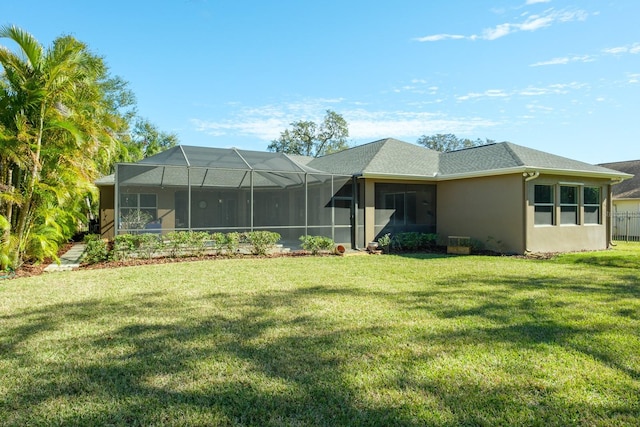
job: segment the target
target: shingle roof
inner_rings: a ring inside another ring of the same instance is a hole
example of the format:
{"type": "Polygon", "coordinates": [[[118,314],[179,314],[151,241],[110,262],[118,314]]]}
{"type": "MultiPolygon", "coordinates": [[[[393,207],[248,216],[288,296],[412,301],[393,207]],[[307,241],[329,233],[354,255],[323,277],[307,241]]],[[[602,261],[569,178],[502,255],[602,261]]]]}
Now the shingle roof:
{"type": "Polygon", "coordinates": [[[307,164],[311,167],[335,173],[370,176],[383,175],[403,177],[414,176],[430,179],[453,179],[468,175],[479,176],[530,170],[538,170],[542,172],[553,172],[576,175],[600,176],[610,178],[621,178],[617,171],[540,151],[507,142],[491,144],[449,152],[441,153],[413,144],[389,138],[358,146],[351,149],[314,159],[307,164]]]}
{"type": "MultiPolygon", "coordinates": [[[[187,146],[178,146],[137,162],[143,165],[181,166],[273,172],[308,172],[314,174],[326,173],[375,177],[406,178],[411,177],[428,180],[442,180],[469,177],[533,171],[581,176],[589,176],[613,179],[629,178],[630,175],[605,167],[586,163],[506,142],[491,144],[444,153],[391,138],[387,138],[317,158],[256,151],[187,146]]],[[[106,181],[97,184],[107,185],[106,181]]],[[[618,189],[628,187],[619,185],[618,189]]]]}
{"type": "Polygon", "coordinates": [[[407,176],[434,176],[438,171],[439,153],[429,149],[390,138],[385,139],[354,147],[350,149],[314,159],[307,166],[333,173],[341,173],[355,175],[384,175],[407,176]]]}
{"type": "Polygon", "coordinates": [[[613,197],[617,199],[635,199],[640,198],[640,160],[635,160],[631,161],[625,161],[600,164],[602,166],[622,172],[634,175],[634,177],[624,181],[612,187],[613,197]]]}
{"type": "Polygon", "coordinates": [[[508,142],[500,142],[441,154],[440,173],[442,177],[463,175],[473,173],[484,173],[489,174],[512,169],[533,169],[546,172],[558,172],[572,174],[581,174],[611,176],[617,176],[616,171],[600,166],[590,164],[525,147],[508,142]]]}

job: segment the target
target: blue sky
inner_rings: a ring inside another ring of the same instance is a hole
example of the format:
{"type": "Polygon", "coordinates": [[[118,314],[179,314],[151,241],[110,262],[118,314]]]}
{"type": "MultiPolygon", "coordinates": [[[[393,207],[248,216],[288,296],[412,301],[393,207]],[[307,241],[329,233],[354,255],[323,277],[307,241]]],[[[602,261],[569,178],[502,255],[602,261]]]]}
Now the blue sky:
{"type": "Polygon", "coordinates": [[[342,114],[349,123],[351,145],[392,137],[414,143],[422,134],[451,133],[464,137],[507,141],[591,163],[639,159],[640,63],[640,0],[547,0],[390,1],[332,0],[316,1],[114,0],[106,1],[35,0],[29,1],[3,1],[0,5],[0,25],[17,24],[47,46],[59,35],[70,33],[106,59],[112,73],[128,81],[137,98],[139,113],[165,131],[176,132],[181,144],[263,150],[294,120],[321,120],[327,108],[342,114]]]}

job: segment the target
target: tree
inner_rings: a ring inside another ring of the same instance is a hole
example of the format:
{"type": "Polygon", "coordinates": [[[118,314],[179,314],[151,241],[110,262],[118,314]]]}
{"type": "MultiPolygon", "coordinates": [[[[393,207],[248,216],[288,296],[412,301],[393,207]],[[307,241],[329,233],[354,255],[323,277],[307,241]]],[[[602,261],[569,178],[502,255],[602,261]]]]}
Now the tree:
{"type": "Polygon", "coordinates": [[[149,157],[177,145],[178,139],[177,135],[170,133],[159,131],[157,127],[148,120],[143,118],[138,118],[135,123],[132,133],[133,139],[132,137],[133,143],[137,145],[141,151],[142,157],[149,157]]]}
{"type": "Polygon", "coordinates": [[[495,140],[485,139],[485,142],[479,138],[472,140],[465,138],[459,138],[452,134],[438,134],[429,136],[423,135],[417,141],[417,143],[430,149],[442,152],[448,152],[456,150],[490,144],[495,143],[495,140]]]}
{"type": "Polygon", "coordinates": [[[0,185],[2,192],[0,199],[0,269],[19,266],[25,259],[41,260],[45,257],[56,256],[58,245],[73,235],[85,209],[84,198],[94,189],[93,184],[101,168],[107,168],[118,149],[117,133],[127,124],[106,96],[105,84],[108,80],[108,70],[102,58],[92,55],[84,44],[69,36],[58,37],[47,50],[30,34],[14,26],[0,27],[0,38],[10,39],[19,47],[16,54],[4,46],[0,46],[0,64],[4,72],[0,75],[0,185]]]}
{"type": "Polygon", "coordinates": [[[341,151],[348,148],[347,139],[349,135],[348,124],[344,118],[339,114],[331,110],[327,110],[323,122],[319,124],[311,121],[299,121],[291,123],[291,129],[287,129],[281,133],[279,138],[271,142],[267,149],[273,152],[279,152],[316,157],[335,152],[341,151]]]}

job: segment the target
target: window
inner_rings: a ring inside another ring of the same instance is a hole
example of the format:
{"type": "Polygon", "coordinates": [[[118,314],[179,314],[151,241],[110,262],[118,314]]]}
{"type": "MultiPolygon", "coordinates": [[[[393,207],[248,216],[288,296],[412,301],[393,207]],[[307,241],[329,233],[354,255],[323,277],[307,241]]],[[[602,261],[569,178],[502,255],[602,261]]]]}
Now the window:
{"type": "Polygon", "coordinates": [[[534,206],[535,211],[534,220],[535,225],[554,225],[554,187],[551,185],[535,185],[534,190],[534,206]]]}
{"type": "Polygon", "coordinates": [[[583,200],[584,208],[584,224],[600,224],[600,206],[601,202],[600,191],[600,187],[585,187],[584,190],[583,200]]]}
{"type": "Polygon", "coordinates": [[[134,194],[128,193],[126,194],[120,194],[120,228],[125,229],[142,229],[148,224],[157,220],[157,194],[134,194]]]}
{"type": "Polygon", "coordinates": [[[435,232],[436,194],[436,185],[383,183],[375,183],[375,224],[376,234],[394,233],[415,231],[420,232],[435,232]]]}
{"type": "Polygon", "coordinates": [[[574,186],[560,186],[560,224],[578,224],[578,187],[574,186]]]}

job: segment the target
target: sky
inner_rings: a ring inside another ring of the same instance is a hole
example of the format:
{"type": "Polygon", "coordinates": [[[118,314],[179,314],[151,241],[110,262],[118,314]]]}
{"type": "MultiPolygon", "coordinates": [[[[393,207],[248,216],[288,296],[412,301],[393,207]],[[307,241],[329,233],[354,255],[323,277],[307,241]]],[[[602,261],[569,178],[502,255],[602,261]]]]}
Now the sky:
{"type": "MultiPolygon", "coordinates": [[[[46,47],[59,35],[72,35],[105,59],[112,75],[126,79],[137,100],[138,114],[155,124],[162,131],[175,133],[183,145],[230,147],[262,151],[296,120],[322,121],[327,109],[341,114],[349,123],[349,145],[358,145],[389,137],[415,143],[420,136],[451,133],[461,138],[506,141],[590,163],[598,163],[640,159],[640,0],[406,0],[384,1],[358,0],[154,0],[103,1],[69,0],[0,0],[0,25],[15,25],[30,33],[46,47]]],[[[15,49],[5,38],[0,44],[15,49]]]]}

